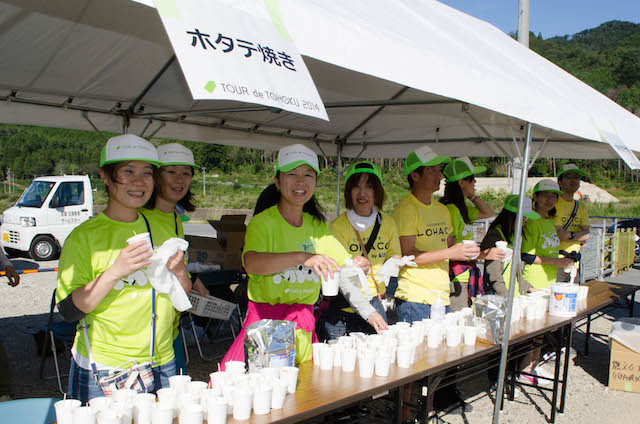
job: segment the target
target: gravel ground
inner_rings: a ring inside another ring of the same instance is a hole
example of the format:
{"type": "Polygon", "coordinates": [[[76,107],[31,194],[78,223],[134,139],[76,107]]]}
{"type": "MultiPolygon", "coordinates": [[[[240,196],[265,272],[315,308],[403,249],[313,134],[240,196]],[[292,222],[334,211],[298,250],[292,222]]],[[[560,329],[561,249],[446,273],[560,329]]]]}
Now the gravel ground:
{"type": "MultiPolygon", "coordinates": [[[[36,352],[36,345],[32,334],[45,324],[48,316],[52,292],[56,283],[56,272],[22,274],[21,285],[13,289],[3,282],[0,285],[0,340],[4,346],[12,376],[12,398],[60,396],[55,379],[42,381],[39,377],[40,360],[36,352]]],[[[569,381],[565,413],[557,415],[556,423],[629,423],[638,422],[640,394],[621,392],[607,389],[609,350],[605,340],[592,340],[590,356],[572,355],[569,370],[569,381]]],[[[548,423],[549,407],[547,400],[552,395],[530,388],[518,389],[518,395],[514,402],[506,402],[501,418],[502,423],[548,423]]],[[[493,393],[489,394],[486,390],[488,384],[485,376],[465,383],[461,388],[473,407],[473,412],[461,413],[459,409],[445,414],[442,418],[448,423],[491,423],[493,404],[493,393]]],[[[191,356],[189,372],[195,380],[205,380],[217,363],[200,360],[194,345],[188,349],[191,356]]],[[[626,311],[618,310],[611,315],[600,318],[592,323],[592,331],[606,333],[610,332],[611,320],[615,317],[626,316],[626,311]]],[[[27,259],[15,259],[14,264],[17,269],[28,268],[52,268],[57,266],[57,261],[35,263],[27,259]]],[[[231,342],[227,341],[207,346],[205,353],[211,356],[225,352],[231,342]]],[[[582,350],[584,337],[581,330],[576,330],[573,339],[573,347],[578,351],[582,350]]],[[[637,281],[640,271],[632,270],[626,277],[637,281]]],[[[635,315],[640,316],[639,296],[636,302],[635,315]]],[[[68,370],[68,359],[60,364],[62,371],[68,370]]],[[[49,360],[47,370],[51,373],[53,361],[49,360]]],[[[553,362],[544,366],[552,373],[553,362]]],[[[387,420],[377,419],[369,422],[379,422],[387,420]]]]}

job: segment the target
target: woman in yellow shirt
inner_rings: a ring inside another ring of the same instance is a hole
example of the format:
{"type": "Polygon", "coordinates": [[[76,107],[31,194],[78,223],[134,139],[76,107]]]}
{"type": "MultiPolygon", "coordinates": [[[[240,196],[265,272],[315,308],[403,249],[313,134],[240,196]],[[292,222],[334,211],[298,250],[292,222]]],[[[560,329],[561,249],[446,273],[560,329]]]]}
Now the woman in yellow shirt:
{"type": "Polygon", "coordinates": [[[376,279],[376,274],[387,259],[401,256],[401,250],[395,221],[389,216],[381,212],[385,197],[380,167],[365,161],[361,161],[351,165],[347,170],[344,196],[346,212],[337,217],[330,225],[332,233],[349,252],[354,257],[362,255],[368,258],[371,263],[371,270],[367,278],[368,286],[361,288],[365,296],[385,322],[379,322],[376,315],[361,317],[354,313],[342,295],[331,300],[329,308],[324,314],[322,333],[323,338],[334,339],[343,335],[348,331],[372,333],[386,328],[387,316],[381,301],[387,287],[376,279]]]}

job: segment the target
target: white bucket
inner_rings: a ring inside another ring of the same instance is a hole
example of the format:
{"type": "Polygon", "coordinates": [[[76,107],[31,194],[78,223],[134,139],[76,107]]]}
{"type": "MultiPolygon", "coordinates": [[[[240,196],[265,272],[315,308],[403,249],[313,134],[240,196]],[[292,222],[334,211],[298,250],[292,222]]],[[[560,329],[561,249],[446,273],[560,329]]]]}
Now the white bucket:
{"type": "Polygon", "coordinates": [[[554,283],[550,286],[549,309],[549,314],[553,316],[568,317],[572,317],[576,315],[577,301],[579,286],[575,284],[561,283],[554,283]]]}

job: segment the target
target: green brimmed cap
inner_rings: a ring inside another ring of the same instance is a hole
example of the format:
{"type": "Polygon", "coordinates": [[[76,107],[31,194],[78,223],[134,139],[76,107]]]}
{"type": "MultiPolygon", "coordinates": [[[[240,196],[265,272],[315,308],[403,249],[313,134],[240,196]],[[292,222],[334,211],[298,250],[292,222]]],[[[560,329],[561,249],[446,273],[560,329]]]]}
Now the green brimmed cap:
{"type": "Polygon", "coordinates": [[[309,148],[301,144],[294,144],[292,145],[286,146],[280,149],[278,155],[275,168],[275,171],[287,172],[304,164],[308,165],[314,169],[318,174],[320,173],[317,155],[309,148]]]}
{"type": "MultiPolygon", "coordinates": [[[[529,219],[536,220],[540,218],[540,216],[537,212],[533,211],[532,204],[532,199],[528,197],[525,197],[523,207],[523,216],[529,219]]],[[[519,195],[509,195],[505,200],[504,209],[514,213],[518,213],[519,195]]]]}
{"type": "Polygon", "coordinates": [[[429,146],[423,146],[410,153],[405,160],[404,165],[404,171],[406,175],[408,175],[417,168],[424,166],[432,166],[450,162],[451,158],[444,156],[438,156],[429,146]]]}
{"type": "Polygon", "coordinates": [[[468,177],[474,175],[486,172],[487,168],[483,166],[475,167],[473,165],[468,157],[463,157],[452,161],[447,164],[443,171],[443,175],[445,176],[447,182],[452,182],[460,180],[468,177]]]}
{"type": "Polygon", "coordinates": [[[569,172],[573,173],[579,176],[580,180],[586,176],[586,173],[580,169],[574,164],[570,163],[563,165],[561,171],[557,173],[557,178],[560,179],[561,175],[562,175],[569,172]]]}
{"type": "Polygon", "coordinates": [[[157,151],[154,145],[148,141],[131,133],[112,137],[106,143],[101,152],[100,165],[101,169],[104,165],[127,161],[144,161],[159,167],[161,165],[158,159],[157,151]]]}
{"type": "Polygon", "coordinates": [[[178,143],[170,143],[162,145],[157,148],[158,158],[161,163],[161,166],[176,165],[187,165],[196,168],[201,168],[195,164],[194,156],[191,150],[184,146],[178,143]]]}
{"type": "Polygon", "coordinates": [[[375,175],[379,180],[382,185],[382,175],[381,170],[379,166],[366,161],[361,161],[351,165],[347,168],[345,181],[348,181],[350,177],[356,174],[363,173],[369,173],[375,175]]]}
{"type": "Polygon", "coordinates": [[[533,192],[534,194],[538,192],[547,191],[553,192],[559,195],[563,194],[559,187],[557,182],[550,179],[543,179],[537,183],[534,187],[533,192]]]}

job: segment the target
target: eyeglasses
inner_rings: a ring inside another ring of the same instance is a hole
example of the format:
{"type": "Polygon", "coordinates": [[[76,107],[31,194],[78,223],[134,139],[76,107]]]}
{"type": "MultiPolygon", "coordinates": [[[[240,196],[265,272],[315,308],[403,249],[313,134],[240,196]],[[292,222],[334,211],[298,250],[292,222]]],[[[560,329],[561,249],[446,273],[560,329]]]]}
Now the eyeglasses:
{"type": "Polygon", "coordinates": [[[473,182],[475,181],[475,177],[476,176],[472,175],[463,179],[466,181],[469,182],[473,182]]]}

